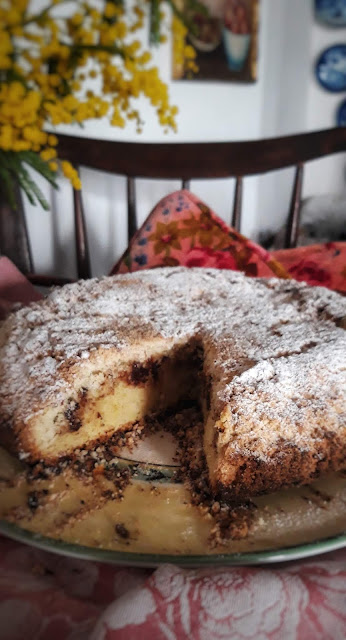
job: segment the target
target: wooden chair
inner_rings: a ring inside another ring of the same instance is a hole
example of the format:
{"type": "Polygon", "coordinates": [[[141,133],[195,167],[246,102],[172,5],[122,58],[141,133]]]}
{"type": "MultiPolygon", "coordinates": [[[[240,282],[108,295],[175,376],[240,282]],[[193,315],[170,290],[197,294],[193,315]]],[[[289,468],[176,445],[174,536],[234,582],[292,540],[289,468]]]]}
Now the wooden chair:
{"type": "MultiPolygon", "coordinates": [[[[308,161],[332,154],[346,151],[346,127],[327,130],[278,138],[239,142],[175,143],[140,143],[97,140],[59,135],[59,157],[69,160],[77,167],[83,166],[125,176],[127,180],[127,205],[128,237],[129,241],[137,228],[136,203],[136,177],[156,179],[180,179],[182,187],[188,189],[191,179],[205,179],[233,177],[237,180],[231,211],[231,224],[239,231],[241,224],[243,185],[243,178],[292,166],[296,168],[286,227],[285,247],[294,247],[297,240],[304,165],[308,161]]],[[[65,280],[58,278],[50,278],[33,274],[30,246],[23,210],[23,203],[18,189],[18,207],[13,212],[4,203],[0,204],[0,253],[11,258],[24,273],[36,284],[62,284],[65,280]]],[[[91,275],[87,235],[83,209],[82,192],[74,191],[74,216],[78,278],[87,278],[91,275]]]]}

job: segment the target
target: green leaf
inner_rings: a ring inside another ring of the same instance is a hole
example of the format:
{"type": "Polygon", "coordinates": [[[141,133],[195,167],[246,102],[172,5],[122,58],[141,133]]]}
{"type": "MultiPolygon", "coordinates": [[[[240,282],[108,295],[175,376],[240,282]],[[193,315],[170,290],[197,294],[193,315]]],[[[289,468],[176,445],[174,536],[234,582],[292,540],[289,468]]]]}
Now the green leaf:
{"type": "Polygon", "coordinates": [[[35,170],[52,184],[56,189],[58,186],[54,179],[56,175],[49,168],[47,164],[42,160],[38,154],[29,151],[21,152],[14,152],[10,151],[6,152],[0,150],[0,176],[2,180],[2,187],[9,205],[13,208],[17,208],[14,193],[15,181],[17,181],[25,193],[31,204],[36,205],[38,201],[45,210],[49,210],[50,207],[41,190],[25,168],[25,164],[32,166],[35,170]]]}
{"type": "Polygon", "coordinates": [[[30,166],[39,173],[52,184],[54,188],[58,189],[58,185],[56,181],[56,173],[50,169],[46,162],[37,154],[34,152],[29,151],[27,152],[22,152],[23,154],[22,161],[30,166]]]}
{"type": "Polygon", "coordinates": [[[48,203],[38,185],[36,184],[22,164],[18,176],[20,182],[22,181],[25,185],[24,189],[30,200],[32,204],[36,204],[35,197],[39,202],[44,210],[48,211],[50,208],[48,203]]]}
{"type": "Polygon", "coordinates": [[[120,55],[121,57],[125,57],[125,53],[124,53],[123,49],[115,45],[88,44],[75,44],[70,47],[71,48],[72,54],[77,53],[84,51],[88,51],[92,53],[101,52],[107,52],[114,55],[120,55]]]}
{"type": "Polygon", "coordinates": [[[18,183],[25,193],[29,201],[32,205],[36,205],[36,203],[33,195],[32,194],[30,186],[25,179],[23,175],[19,172],[16,176],[18,183]]]}
{"type": "Polygon", "coordinates": [[[6,84],[10,84],[12,82],[18,82],[22,84],[26,89],[29,89],[29,87],[24,76],[17,71],[12,68],[10,68],[4,72],[6,84]]]}
{"type": "Polygon", "coordinates": [[[159,0],[151,0],[150,5],[150,27],[149,25],[150,43],[152,45],[158,45],[160,42],[160,4],[159,0]]]}
{"type": "Polygon", "coordinates": [[[180,10],[176,5],[175,0],[167,0],[173,12],[181,22],[185,25],[189,32],[194,35],[198,35],[198,26],[194,23],[193,16],[198,13],[204,16],[208,16],[209,14],[207,7],[197,0],[185,0],[184,8],[180,10]]]}
{"type": "Polygon", "coordinates": [[[0,189],[2,192],[6,201],[11,208],[16,210],[17,206],[15,195],[15,186],[14,181],[8,169],[0,164],[0,169],[1,187],[0,189]]]}
{"type": "Polygon", "coordinates": [[[202,3],[198,0],[185,0],[185,4],[186,10],[194,13],[198,13],[203,15],[208,17],[209,13],[208,8],[202,3]]]}

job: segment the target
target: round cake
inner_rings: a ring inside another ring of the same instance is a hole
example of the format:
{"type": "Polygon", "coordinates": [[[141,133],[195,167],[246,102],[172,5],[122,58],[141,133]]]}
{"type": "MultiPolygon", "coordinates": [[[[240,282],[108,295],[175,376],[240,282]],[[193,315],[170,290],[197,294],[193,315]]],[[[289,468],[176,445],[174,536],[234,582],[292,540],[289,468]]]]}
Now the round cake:
{"type": "Polygon", "coordinates": [[[242,274],[224,270],[204,269],[163,268],[124,275],[81,281],[53,291],[46,299],[12,313],[0,326],[0,434],[2,443],[16,450],[20,458],[30,463],[57,464],[62,460],[72,459],[77,449],[92,449],[115,434],[138,429],[152,416],[162,415],[186,402],[200,403],[204,418],[204,448],[211,486],[216,494],[220,493],[233,499],[274,491],[284,486],[306,483],[323,472],[346,467],[346,298],[325,289],[285,280],[248,278],[242,274]]]}

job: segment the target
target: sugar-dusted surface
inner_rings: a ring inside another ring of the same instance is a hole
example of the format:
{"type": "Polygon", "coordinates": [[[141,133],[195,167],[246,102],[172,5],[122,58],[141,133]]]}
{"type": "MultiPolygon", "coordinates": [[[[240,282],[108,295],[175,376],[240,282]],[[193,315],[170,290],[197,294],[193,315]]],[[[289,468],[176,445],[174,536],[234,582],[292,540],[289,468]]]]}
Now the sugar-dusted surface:
{"type": "MultiPolygon", "coordinates": [[[[228,401],[232,424],[232,445],[234,451],[255,450],[263,459],[271,454],[270,446],[280,438],[299,446],[302,450],[309,445],[311,434],[317,439],[325,433],[326,429],[336,434],[346,428],[346,342],[343,336],[333,344],[333,354],[322,342],[309,350],[276,359],[272,358],[259,363],[235,378],[225,387],[224,396],[228,401]]],[[[229,441],[229,432],[227,438],[220,436],[220,442],[229,441]]]]}
{"type": "Polygon", "coordinates": [[[257,455],[265,456],[267,444],[285,438],[301,448],[307,446],[317,422],[328,422],[324,426],[345,435],[346,392],[346,332],[339,326],[346,315],[346,299],[323,288],[310,288],[292,281],[250,279],[238,273],[209,269],[164,268],[97,280],[82,281],[55,291],[46,299],[12,314],[2,325],[0,331],[0,411],[3,422],[25,421],[37,412],[44,403],[60,404],[66,396],[71,380],[68,373],[86,365],[101,349],[112,349],[126,358],[129,348],[140,342],[163,338],[176,345],[196,337],[204,347],[206,370],[212,379],[213,406],[216,412],[228,405],[229,426],[220,438],[220,443],[236,436],[240,447],[253,446],[257,437],[257,455]]]}

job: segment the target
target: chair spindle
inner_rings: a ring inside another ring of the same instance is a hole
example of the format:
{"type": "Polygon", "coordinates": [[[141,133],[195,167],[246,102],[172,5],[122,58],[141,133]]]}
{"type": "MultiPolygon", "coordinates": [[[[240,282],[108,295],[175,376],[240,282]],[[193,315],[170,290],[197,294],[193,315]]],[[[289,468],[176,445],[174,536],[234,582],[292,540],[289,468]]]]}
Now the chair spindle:
{"type": "Polygon", "coordinates": [[[13,261],[23,274],[25,274],[33,271],[33,265],[30,245],[26,222],[23,202],[21,192],[17,183],[15,189],[15,198],[16,206],[13,210],[5,198],[5,194],[0,193],[0,255],[5,255],[13,261]]]}
{"type": "Polygon", "coordinates": [[[232,227],[239,231],[241,226],[242,201],[243,189],[243,176],[237,176],[236,181],[234,197],[233,204],[233,209],[232,213],[231,222],[232,227]]]}
{"type": "Polygon", "coordinates": [[[292,193],[290,208],[287,221],[286,230],[286,234],[284,248],[291,248],[296,246],[298,237],[300,216],[300,207],[302,191],[304,167],[304,163],[298,163],[296,167],[295,175],[292,193]]]}
{"type": "Polygon", "coordinates": [[[135,179],[132,177],[127,177],[127,202],[128,224],[128,241],[129,243],[137,230],[137,222],[136,199],[136,190],[135,179]]]}
{"type": "Polygon", "coordinates": [[[77,263],[77,270],[78,278],[86,279],[91,277],[91,272],[89,252],[87,237],[87,232],[84,213],[81,190],[73,189],[74,216],[75,234],[76,253],[77,263]]]}

